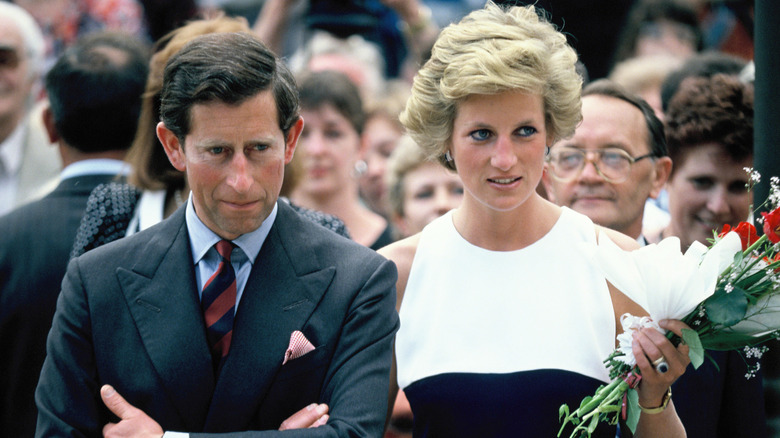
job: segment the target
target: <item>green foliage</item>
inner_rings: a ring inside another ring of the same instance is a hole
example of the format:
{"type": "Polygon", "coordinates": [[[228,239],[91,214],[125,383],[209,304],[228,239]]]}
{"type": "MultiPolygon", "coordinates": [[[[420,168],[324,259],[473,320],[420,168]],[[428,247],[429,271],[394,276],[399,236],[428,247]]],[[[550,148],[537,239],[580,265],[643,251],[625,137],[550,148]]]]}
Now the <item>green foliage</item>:
{"type": "Polygon", "coordinates": [[[634,389],[629,389],[627,395],[627,413],[626,424],[632,434],[634,434],[639,420],[641,411],[640,410],[638,400],[638,392],[634,389]]]}
{"type": "Polygon", "coordinates": [[[728,292],[724,289],[720,288],[709,298],[704,303],[708,318],[710,322],[727,327],[733,326],[743,320],[747,311],[748,301],[745,290],[734,286],[732,291],[728,292]]]}
{"type": "Polygon", "coordinates": [[[698,369],[704,361],[705,352],[698,334],[697,332],[691,329],[683,329],[682,332],[683,341],[689,346],[689,357],[695,369],[698,369]]]}

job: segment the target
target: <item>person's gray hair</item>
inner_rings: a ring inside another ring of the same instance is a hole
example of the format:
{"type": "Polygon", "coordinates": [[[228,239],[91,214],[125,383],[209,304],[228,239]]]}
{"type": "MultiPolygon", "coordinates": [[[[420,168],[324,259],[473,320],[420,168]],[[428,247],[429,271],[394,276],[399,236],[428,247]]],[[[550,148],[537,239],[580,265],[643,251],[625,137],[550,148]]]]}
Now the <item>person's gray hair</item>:
{"type": "Polygon", "coordinates": [[[26,55],[30,66],[28,73],[31,77],[37,78],[42,74],[44,69],[45,41],[40,27],[30,13],[23,8],[13,3],[0,1],[0,16],[10,18],[16,25],[22,37],[26,55]]]}

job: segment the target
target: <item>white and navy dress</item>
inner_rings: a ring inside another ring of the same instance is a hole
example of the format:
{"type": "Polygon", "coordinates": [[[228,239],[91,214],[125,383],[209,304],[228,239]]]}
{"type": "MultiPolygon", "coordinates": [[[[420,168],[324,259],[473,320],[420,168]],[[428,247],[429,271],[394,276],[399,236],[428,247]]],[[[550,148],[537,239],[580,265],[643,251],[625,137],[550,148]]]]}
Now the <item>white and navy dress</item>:
{"type": "MultiPolygon", "coordinates": [[[[414,437],[555,437],[560,428],[558,414],[560,405],[566,403],[575,410],[584,396],[592,394],[598,386],[609,380],[603,360],[614,350],[615,328],[613,307],[605,280],[590,263],[582,245],[596,245],[594,226],[589,218],[564,207],[562,214],[551,230],[537,242],[521,250],[501,252],[487,250],[470,244],[454,228],[451,212],[432,222],[422,231],[400,310],[401,326],[396,343],[399,385],[405,392],[414,413],[414,437]]],[[[614,428],[601,426],[593,436],[615,436],[614,428]]]]}

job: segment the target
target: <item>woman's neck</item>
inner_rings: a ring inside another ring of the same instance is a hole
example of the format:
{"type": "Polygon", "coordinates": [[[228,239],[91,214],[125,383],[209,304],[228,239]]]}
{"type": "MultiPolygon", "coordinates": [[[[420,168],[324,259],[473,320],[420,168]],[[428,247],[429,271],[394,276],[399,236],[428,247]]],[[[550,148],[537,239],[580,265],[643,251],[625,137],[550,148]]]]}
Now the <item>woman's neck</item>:
{"type": "Polygon", "coordinates": [[[501,211],[489,208],[471,197],[465,197],[462,204],[454,213],[454,224],[459,233],[469,242],[482,248],[495,251],[508,251],[522,249],[534,243],[543,237],[554,225],[560,215],[560,208],[543,199],[538,194],[534,194],[526,202],[512,210],[506,211],[501,211]]]}
{"type": "Polygon", "coordinates": [[[300,206],[330,214],[342,220],[346,226],[353,240],[368,247],[375,242],[387,225],[387,221],[361,204],[356,191],[354,193],[342,191],[327,197],[313,197],[306,194],[294,191],[291,197],[292,202],[300,206]]]}
{"type": "Polygon", "coordinates": [[[342,216],[353,210],[359,201],[357,195],[357,188],[354,194],[347,190],[340,190],[335,192],[314,194],[298,190],[293,191],[290,198],[294,203],[300,206],[330,214],[338,217],[344,220],[342,216]]]}

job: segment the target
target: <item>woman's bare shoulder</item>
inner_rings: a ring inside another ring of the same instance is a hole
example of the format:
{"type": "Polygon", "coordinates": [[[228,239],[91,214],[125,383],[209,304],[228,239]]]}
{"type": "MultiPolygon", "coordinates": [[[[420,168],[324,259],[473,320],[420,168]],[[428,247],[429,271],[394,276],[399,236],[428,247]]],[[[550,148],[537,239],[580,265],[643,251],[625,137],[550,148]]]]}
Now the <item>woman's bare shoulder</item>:
{"type": "Polygon", "coordinates": [[[634,239],[624,234],[619,232],[599,225],[595,225],[596,230],[598,237],[603,233],[611,240],[621,248],[628,251],[632,251],[636,249],[640,248],[639,243],[634,239]]]}
{"type": "Polygon", "coordinates": [[[407,266],[410,267],[416,251],[419,240],[419,234],[418,234],[397,241],[378,250],[378,253],[382,255],[395,263],[399,271],[407,266]]]}
{"type": "Polygon", "coordinates": [[[378,250],[379,254],[394,262],[398,271],[398,278],[396,286],[397,294],[397,308],[399,308],[402,300],[406,285],[419,241],[419,234],[397,241],[378,250]]]}

